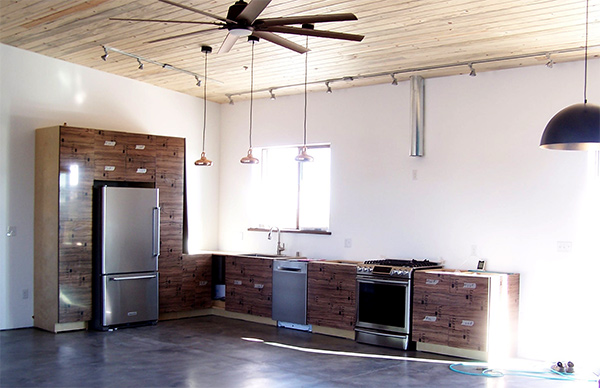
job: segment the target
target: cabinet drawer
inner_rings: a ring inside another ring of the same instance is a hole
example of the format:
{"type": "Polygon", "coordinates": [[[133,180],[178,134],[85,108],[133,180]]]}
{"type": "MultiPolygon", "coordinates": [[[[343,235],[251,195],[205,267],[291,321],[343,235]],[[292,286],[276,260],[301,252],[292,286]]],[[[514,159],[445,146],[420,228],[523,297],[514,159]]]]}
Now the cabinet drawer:
{"type": "Polygon", "coordinates": [[[154,159],[156,156],[155,137],[151,135],[135,134],[121,134],[120,137],[121,140],[124,144],[127,156],[140,156],[154,159]]]}
{"type": "Polygon", "coordinates": [[[125,180],[130,181],[155,182],[155,175],[156,165],[154,157],[140,156],[135,156],[127,155],[126,159],[125,168],[125,180]]]}
{"type": "Polygon", "coordinates": [[[452,276],[450,279],[450,293],[458,295],[472,295],[487,296],[488,290],[489,279],[484,277],[468,276],[452,276]]]}
{"type": "Polygon", "coordinates": [[[450,289],[450,280],[448,274],[434,273],[430,273],[419,271],[415,271],[414,278],[414,287],[415,293],[425,293],[430,294],[432,293],[444,295],[449,293],[450,289]]]}

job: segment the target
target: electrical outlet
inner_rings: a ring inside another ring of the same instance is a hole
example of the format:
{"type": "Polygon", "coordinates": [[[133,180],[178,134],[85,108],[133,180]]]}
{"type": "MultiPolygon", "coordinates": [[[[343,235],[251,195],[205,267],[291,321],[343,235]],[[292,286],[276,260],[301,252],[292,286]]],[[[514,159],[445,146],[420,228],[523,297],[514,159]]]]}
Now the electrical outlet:
{"type": "Polygon", "coordinates": [[[346,238],[344,241],[344,247],[347,248],[351,248],[352,246],[352,239],[350,238],[346,238]]]}
{"type": "Polygon", "coordinates": [[[471,256],[477,256],[477,246],[478,245],[475,244],[471,245],[471,256]]]}
{"type": "Polygon", "coordinates": [[[557,251],[560,252],[564,253],[571,252],[572,250],[572,242],[570,241],[558,241],[557,244],[557,251]]]}

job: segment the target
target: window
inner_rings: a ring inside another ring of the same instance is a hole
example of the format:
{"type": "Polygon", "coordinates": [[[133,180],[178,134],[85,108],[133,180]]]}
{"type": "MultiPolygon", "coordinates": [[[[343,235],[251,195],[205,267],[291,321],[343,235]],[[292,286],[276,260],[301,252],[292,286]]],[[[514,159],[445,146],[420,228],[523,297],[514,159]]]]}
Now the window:
{"type": "Polygon", "coordinates": [[[309,155],[314,156],[314,162],[300,163],[294,160],[299,151],[300,147],[282,147],[262,148],[261,153],[260,171],[253,178],[255,196],[253,203],[259,205],[252,209],[252,217],[254,226],[265,228],[276,226],[282,229],[311,230],[329,231],[330,201],[330,145],[320,145],[318,146],[307,146],[309,155]]]}

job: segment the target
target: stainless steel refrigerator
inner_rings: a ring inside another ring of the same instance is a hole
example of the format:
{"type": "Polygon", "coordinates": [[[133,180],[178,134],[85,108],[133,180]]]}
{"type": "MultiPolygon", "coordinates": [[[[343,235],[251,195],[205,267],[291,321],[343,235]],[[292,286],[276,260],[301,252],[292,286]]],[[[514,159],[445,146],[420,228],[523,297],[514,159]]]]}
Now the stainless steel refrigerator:
{"type": "Polygon", "coordinates": [[[128,187],[115,187],[101,186],[97,192],[98,196],[96,215],[96,232],[99,236],[95,240],[98,245],[96,252],[95,300],[93,324],[96,329],[105,330],[120,326],[145,323],[156,323],[158,319],[158,259],[160,248],[160,223],[159,190],[152,188],[128,187]]]}

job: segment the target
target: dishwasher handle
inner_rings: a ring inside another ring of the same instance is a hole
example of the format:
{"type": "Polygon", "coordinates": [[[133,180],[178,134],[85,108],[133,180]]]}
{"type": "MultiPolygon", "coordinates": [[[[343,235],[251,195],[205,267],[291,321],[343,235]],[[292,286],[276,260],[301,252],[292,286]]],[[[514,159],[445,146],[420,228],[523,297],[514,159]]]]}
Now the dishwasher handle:
{"type": "Polygon", "coordinates": [[[275,269],[277,270],[275,271],[288,272],[301,272],[301,268],[285,267],[279,267],[275,269]]]}

